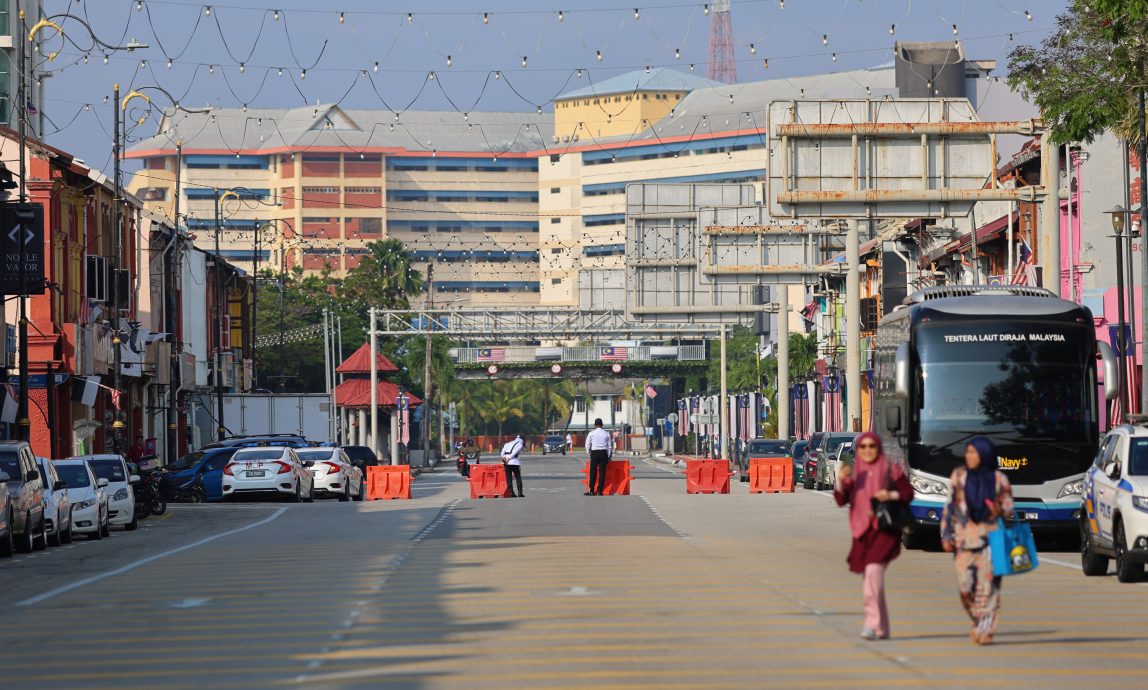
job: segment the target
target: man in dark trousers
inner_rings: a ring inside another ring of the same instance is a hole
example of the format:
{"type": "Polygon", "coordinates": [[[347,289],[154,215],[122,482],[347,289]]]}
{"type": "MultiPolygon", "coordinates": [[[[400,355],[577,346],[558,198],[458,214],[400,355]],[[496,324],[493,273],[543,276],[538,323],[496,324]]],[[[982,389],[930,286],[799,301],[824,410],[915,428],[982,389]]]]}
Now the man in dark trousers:
{"type": "Polygon", "coordinates": [[[511,497],[524,497],[521,471],[520,454],[524,446],[524,441],[520,433],[515,439],[504,445],[501,452],[502,460],[504,467],[507,487],[511,497]],[[514,487],[512,480],[516,482],[518,493],[514,494],[514,487]]]}
{"type": "Polygon", "coordinates": [[[595,427],[586,437],[586,447],[590,454],[588,481],[585,495],[590,496],[595,495],[602,496],[605,488],[607,467],[611,456],[613,445],[610,434],[603,427],[603,421],[599,418],[594,421],[595,427]]]}

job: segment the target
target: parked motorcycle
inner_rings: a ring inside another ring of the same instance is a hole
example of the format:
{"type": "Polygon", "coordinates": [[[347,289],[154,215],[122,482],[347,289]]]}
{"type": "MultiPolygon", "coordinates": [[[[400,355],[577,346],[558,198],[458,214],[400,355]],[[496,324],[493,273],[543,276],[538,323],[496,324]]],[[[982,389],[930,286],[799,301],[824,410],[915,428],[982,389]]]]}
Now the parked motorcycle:
{"type": "Polygon", "coordinates": [[[143,474],[140,481],[134,487],[136,502],[135,515],[137,519],[142,519],[152,515],[161,515],[166,512],[167,504],[161,489],[162,470],[157,469],[143,474]]]}
{"type": "Polygon", "coordinates": [[[203,483],[203,478],[202,474],[197,474],[187,481],[175,487],[172,491],[172,500],[176,502],[195,503],[205,503],[207,493],[203,483]]]}

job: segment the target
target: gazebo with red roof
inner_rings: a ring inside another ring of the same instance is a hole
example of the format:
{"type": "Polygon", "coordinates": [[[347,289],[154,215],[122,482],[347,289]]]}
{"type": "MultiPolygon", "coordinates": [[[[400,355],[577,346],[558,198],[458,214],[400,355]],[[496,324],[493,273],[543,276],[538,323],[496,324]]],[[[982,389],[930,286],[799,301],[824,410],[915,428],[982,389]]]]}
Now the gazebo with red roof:
{"type": "MultiPolygon", "coordinates": [[[[336,387],[334,397],[336,409],[341,409],[343,428],[350,431],[349,437],[359,445],[371,446],[367,418],[370,407],[370,344],[364,344],[336,368],[336,373],[344,376],[344,380],[336,387]],[[352,410],[356,412],[357,430],[351,429],[349,416],[352,410]]],[[[398,385],[390,381],[382,380],[384,376],[398,372],[398,367],[380,353],[376,353],[377,372],[380,378],[375,383],[378,407],[391,417],[391,434],[397,433],[398,425],[397,409],[400,390],[398,385]]],[[[411,408],[422,404],[421,399],[409,392],[402,392],[411,408]]],[[[388,447],[380,442],[376,448],[388,447]]]]}

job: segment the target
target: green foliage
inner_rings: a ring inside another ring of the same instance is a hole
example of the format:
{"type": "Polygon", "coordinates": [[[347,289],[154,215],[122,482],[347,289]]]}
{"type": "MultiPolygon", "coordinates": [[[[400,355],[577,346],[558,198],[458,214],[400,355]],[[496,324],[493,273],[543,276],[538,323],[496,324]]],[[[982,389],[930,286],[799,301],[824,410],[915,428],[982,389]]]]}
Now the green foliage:
{"type": "Polygon", "coordinates": [[[371,242],[367,247],[370,253],[363,258],[357,267],[349,271],[343,287],[347,298],[355,301],[360,305],[373,306],[384,309],[406,309],[410,307],[410,297],[419,295],[425,287],[422,275],[414,269],[412,256],[400,240],[394,239],[371,242]]]}
{"type": "Polygon", "coordinates": [[[520,432],[526,434],[540,434],[551,428],[563,427],[569,419],[573,401],[580,396],[576,383],[569,379],[497,379],[492,381],[476,380],[456,380],[444,389],[444,401],[454,401],[460,417],[460,432],[463,436],[479,434],[510,434],[520,432]]]}
{"type": "MultiPolygon", "coordinates": [[[[727,338],[727,385],[730,390],[757,388],[761,379],[762,367],[758,353],[759,337],[746,328],[739,327],[734,329],[732,335],[727,338]]],[[[720,384],[721,373],[720,343],[712,340],[709,350],[709,362],[706,374],[710,388],[716,389],[720,384]]]]}
{"type": "Polygon", "coordinates": [[[1008,84],[1037,105],[1056,143],[1091,141],[1108,129],[1113,129],[1125,141],[1137,141],[1139,137],[1137,93],[1144,85],[1145,68],[1148,64],[1148,46],[1143,37],[1148,34],[1148,0],[1072,0],[1067,11],[1057,18],[1057,28],[1037,46],[1020,45],[1009,56],[1008,84]]]}

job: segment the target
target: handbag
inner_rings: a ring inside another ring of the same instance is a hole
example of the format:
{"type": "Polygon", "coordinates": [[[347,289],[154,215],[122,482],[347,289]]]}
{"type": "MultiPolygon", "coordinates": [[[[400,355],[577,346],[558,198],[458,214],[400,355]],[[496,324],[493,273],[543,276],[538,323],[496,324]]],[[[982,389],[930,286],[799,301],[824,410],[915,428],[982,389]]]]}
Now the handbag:
{"type": "Polygon", "coordinates": [[[1030,525],[1023,521],[1006,521],[998,517],[996,530],[989,532],[987,536],[994,576],[1005,576],[1021,574],[1033,571],[1039,566],[1039,559],[1030,525]]]}
{"type": "MultiPolygon", "coordinates": [[[[882,531],[899,534],[902,530],[912,524],[913,518],[907,504],[899,500],[879,501],[873,498],[873,510],[877,527],[882,531]]],[[[886,490],[895,488],[891,477],[891,467],[887,467],[886,490]]]]}

